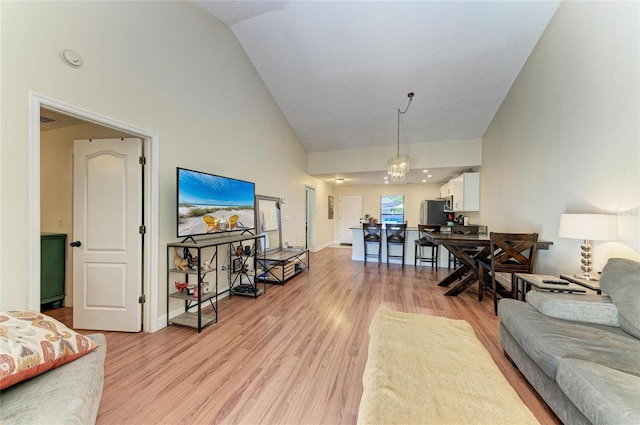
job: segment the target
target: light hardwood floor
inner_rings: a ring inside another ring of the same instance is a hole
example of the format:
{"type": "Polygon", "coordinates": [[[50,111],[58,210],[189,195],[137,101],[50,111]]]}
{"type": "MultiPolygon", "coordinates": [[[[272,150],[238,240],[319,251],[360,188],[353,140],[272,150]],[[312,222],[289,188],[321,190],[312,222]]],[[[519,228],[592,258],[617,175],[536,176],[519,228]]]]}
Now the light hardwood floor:
{"type": "MultiPolygon", "coordinates": [[[[410,266],[366,264],[351,262],[351,249],[328,248],[311,255],[311,269],[281,286],[268,285],[266,294],[257,299],[236,297],[220,301],[219,322],[206,328],[199,334],[194,330],[174,325],[152,334],[106,333],[108,349],[105,365],[105,385],[96,424],[352,424],[356,422],[368,345],[368,327],[375,312],[381,306],[400,311],[449,317],[468,321],[510,383],[542,424],[556,424],[560,422],[518,371],[505,358],[500,347],[498,331],[499,320],[494,314],[490,296],[478,303],[476,288],[471,288],[457,297],[445,297],[436,282],[448,273],[446,268],[435,271],[426,266],[421,269],[410,266]]],[[[63,308],[48,312],[71,326],[71,309],[63,308]]]]}

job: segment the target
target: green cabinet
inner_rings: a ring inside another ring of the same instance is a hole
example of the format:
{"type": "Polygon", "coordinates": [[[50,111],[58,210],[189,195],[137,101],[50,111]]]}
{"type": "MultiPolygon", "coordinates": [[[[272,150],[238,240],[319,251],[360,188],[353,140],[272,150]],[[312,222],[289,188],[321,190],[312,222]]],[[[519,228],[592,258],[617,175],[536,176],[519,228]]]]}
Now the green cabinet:
{"type": "Polygon", "coordinates": [[[41,304],[46,304],[51,303],[54,308],[60,307],[65,296],[65,264],[66,234],[52,233],[41,233],[41,304]]]}

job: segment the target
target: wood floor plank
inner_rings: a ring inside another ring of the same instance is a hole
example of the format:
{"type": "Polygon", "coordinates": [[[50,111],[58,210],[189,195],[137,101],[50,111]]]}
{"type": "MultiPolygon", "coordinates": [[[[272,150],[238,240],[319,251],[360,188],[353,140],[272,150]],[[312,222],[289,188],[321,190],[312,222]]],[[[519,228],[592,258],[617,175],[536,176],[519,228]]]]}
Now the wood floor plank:
{"type": "MultiPolygon", "coordinates": [[[[220,322],[207,327],[199,334],[192,329],[172,326],[151,334],[106,332],[108,349],[105,364],[105,384],[97,421],[98,425],[123,424],[355,424],[362,390],[362,376],[366,363],[370,322],[379,307],[400,311],[434,315],[465,320],[471,324],[479,338],[509,382],[542,424],[561,424],[519,372],[503,355],[498,332],[499,320],[494,314],[490,297],[477,302],[477,289],[473,287],[456,297],[444,297],[447,288],[437,287],[438,280],[447,275],[449,270],[384,264],[352,262],[350,249],[328,248],[311,255],[311,269],[283,285],[268,286],[266,294],[257,298],[237,297],[220,300],[220,322]]],[[[72,309],[64,308],[47,312],[72,327],[72,309]]]]}

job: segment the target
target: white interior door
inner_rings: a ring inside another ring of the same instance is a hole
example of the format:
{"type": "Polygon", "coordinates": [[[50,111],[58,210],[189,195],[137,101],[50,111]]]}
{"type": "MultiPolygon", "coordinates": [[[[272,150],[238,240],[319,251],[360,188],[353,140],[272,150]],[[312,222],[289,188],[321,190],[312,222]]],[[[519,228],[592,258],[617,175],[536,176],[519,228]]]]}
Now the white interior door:
{"type": "Polygon", "coordinates": [[[74,195],[72,243],[76,245],[73,250],[73,318],[75,328],[136,332],[141,330],[141,305],[138,297],[142,291],[141,278],[142,238],[139,232],[142,214],[142,169],[139,162],[143,142],[139,139],[74,140],[74,195]]]}
{"type": "Polygon", "coordinates": [[[360,226],[360,218],[362,218],[362,204],[363,202],[362,195],[340,195],[339,206],[339,212],[340,244],[351,244],[353,232],[351,228],[360,226]]]}

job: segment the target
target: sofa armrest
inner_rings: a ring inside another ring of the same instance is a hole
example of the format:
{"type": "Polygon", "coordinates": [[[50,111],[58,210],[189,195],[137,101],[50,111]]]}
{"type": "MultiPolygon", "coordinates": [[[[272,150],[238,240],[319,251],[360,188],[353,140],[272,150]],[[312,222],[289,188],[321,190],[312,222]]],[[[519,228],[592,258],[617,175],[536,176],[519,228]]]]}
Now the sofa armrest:
{"type": "Polygon", "coordinates": [[[526,299],[529,304],[541,313],[549,317],[580,322],[598,324],[619,327],[620,325],[617,309],[609,296],[597,295],[582,295],[562,293],[553,293],[530,291],[527,295],[526,299]]]}

